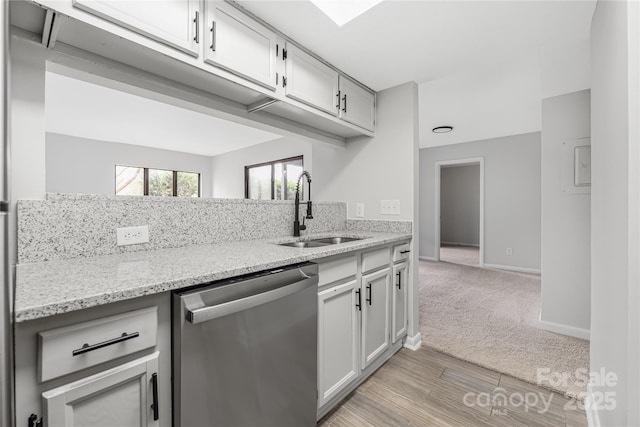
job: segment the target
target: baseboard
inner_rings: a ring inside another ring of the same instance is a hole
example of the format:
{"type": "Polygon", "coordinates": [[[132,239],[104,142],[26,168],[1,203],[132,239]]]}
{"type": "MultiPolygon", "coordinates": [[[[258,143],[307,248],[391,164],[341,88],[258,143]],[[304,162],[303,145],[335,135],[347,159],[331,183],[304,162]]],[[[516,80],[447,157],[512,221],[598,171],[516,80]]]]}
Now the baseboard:
{"type": "Polygon", "coordinates": [[[422,344],[421,337],[421,333],[418,332],[417,334],[412,337],[408,336],[407,336],[405,341],[404,343],[404,347],[414,351],[419,350],[422,344]]]}
{"type": "Polygon", "coordinates": [[[513,266],[509,266],[492,264],[485,263],[483,267],[488,268],[498,269],[517,272],[527,273],[540,274],[541,270],[540,269],[526,268],[513,266]]]}
{"type": "Polygon", "coordinates": [[[421,256],[419,256],[419,258],[420,260],[433,261],[435,262],[436,261],[435,257],[421,256]]]}
{"type": "Polygon", "coordinates": [[[440,241],[441,245],[443,245],[460,246],[475,247],[479,248],[479,244],[466,243],[456,242],[450,242],[440,241]]]}
{"type": "Polygon", "coordinates": [[[578,328],[572,326],[541,320],[539,317],[539,324],[540,328],[549,331],[582,339],[586,340],[590,340],[590,330],[586,329],[578,328]]]}
{"type": "Polygon", "coordinates": [[[591,384],[587,384],[587,396],[584,401],[585,409],[587,418],[587,422],[589,427],[601,427],[598,411],[597,404],[594,404],[595,401],[591,384]]]}

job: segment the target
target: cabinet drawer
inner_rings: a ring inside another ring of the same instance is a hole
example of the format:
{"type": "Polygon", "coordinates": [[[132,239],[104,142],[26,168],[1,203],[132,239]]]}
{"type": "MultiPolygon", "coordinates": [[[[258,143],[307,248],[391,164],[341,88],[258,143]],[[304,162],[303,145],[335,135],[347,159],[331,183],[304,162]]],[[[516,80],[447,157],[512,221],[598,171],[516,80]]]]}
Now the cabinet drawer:
{"type": "Polygon", "coordinates": [[[39,380],[43,382],[148,348],[156,346],[157,328],[157,307],[152,307],[81,323],[74,325],[45,331],[38,333],[39,347],[39,380]]]}
{"type": "Polygon", "coordinates": [[[343,256],[325,261],[318,262],[319,276],[319,282],[318,287],[343,279],[355,276],[357,271],[356,255],[351,255],[349,256],[343,256]]]}
{"type": "Polygon", "coordinates": [[[410,245],[409,243],[405,243],[403,244],[397,245],[393,247],[393,262],[396,262],[404,260],[408,258],[409,258],[410,252],[410,245]]]}
{"type": "Polygon", "coordinates": [[[368,252],[362,254],[362,272],[365,273],[374,269],[386,266],[388,266],[390,259],[390,251],[389,247],[384,247],[382,248],[368,252]]]}

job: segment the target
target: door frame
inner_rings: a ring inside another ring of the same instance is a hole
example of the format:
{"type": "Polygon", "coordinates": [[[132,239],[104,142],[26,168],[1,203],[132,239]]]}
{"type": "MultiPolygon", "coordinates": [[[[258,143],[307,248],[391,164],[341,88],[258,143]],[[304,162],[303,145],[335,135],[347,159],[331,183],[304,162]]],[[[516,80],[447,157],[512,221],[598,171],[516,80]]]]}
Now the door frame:
{"type": "Polygon", "coordinates": [[[484,183],[484,157],[477,157],[473,158],[468,158],[435,162],[435,209],[434,234],[435,238],[434,247],[435,261],[440,261],[441,229],[441,171],[443,166],[449,166],[453,165],[460,166],[479,164],[480,168],[479,191],[480,191],[479,224],[479,263],[480,267],[484,266],[484,183]]]}

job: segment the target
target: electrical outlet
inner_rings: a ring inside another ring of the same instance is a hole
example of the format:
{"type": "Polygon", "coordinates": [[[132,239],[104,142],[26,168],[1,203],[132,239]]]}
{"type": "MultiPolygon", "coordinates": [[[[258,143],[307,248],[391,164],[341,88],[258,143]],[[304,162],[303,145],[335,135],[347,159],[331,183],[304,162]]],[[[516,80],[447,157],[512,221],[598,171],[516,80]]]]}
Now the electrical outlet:
{"type": "Polygon", "coordinates": [[[381,200],[381,214],[384,215],[400,215],[400,201],[398,200],[381,200]]]}
{"type": "Polygon", "coordinates": [[[148,227],[147,225],[143,226],[116,228],[117,236],[117,246],[131,245],[135,244],[148,243],[149,241],[149,233],[148,227]]]}
{"type": "Polygon", "coordinates": [[[513,255],[513,248],[508,247],[507,249],[506,247],[506,255],[511,256],[513,255]]]}
{"type": "Polygon", "coordinates": [[[356,203],[356,217],[360,217],[361,218],[365,216],[364,213],[364,203],[356,203]]]}

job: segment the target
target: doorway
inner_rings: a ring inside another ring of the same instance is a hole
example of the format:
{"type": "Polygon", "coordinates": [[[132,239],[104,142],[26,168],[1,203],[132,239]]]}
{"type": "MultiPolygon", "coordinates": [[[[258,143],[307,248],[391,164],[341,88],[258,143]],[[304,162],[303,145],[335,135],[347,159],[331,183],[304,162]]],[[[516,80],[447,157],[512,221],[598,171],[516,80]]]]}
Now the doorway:
{"type": "Polygon", "coordinates": [[[484,158],[469,158],[456,160],[436,162],[436,173],[435,252],[436,261],[446,261],[469,265],[484,266],[484,158]]]}

